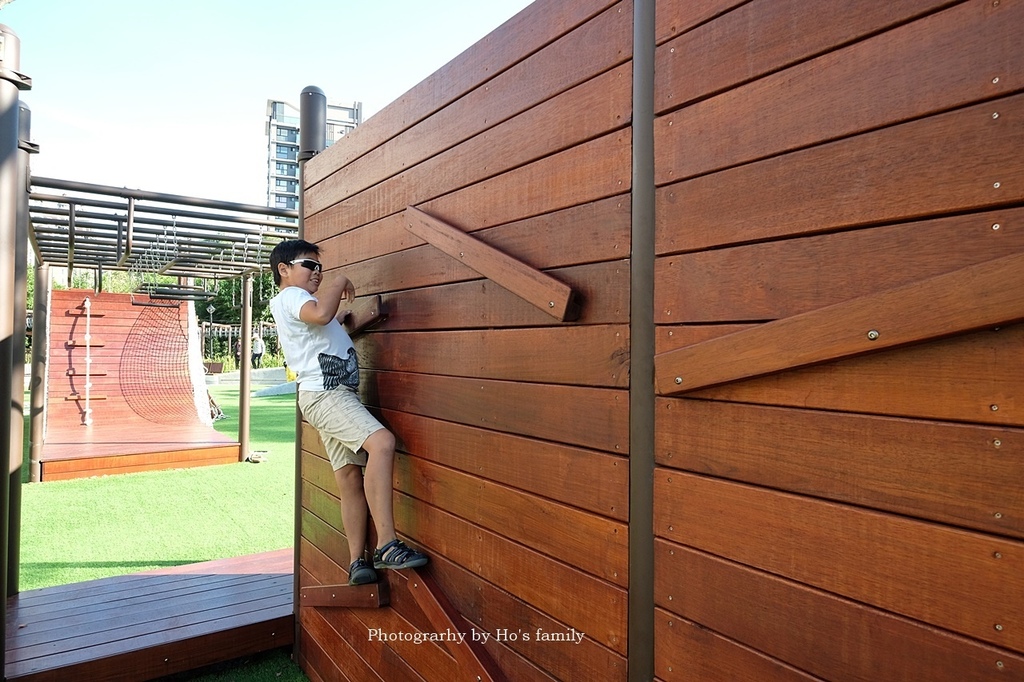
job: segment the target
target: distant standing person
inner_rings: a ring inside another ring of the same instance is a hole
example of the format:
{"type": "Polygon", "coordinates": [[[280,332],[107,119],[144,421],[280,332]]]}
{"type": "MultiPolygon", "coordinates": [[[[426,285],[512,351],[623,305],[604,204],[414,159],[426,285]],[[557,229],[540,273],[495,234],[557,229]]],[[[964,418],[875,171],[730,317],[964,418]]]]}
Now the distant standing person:
{"type": "Polygon", "coordinates": [[[302,239],[279,242],[270,255],[270,264],[274,280],[280,291],[270,302],[270,308],[277,325],[278,337],[289,367],[296,372],[298,385],[297,401],[303,416],[319,433],[327,451],[340,493],[341,513],[350,555],[349,584],[363,584],[377,581],[376,569],[401,569],[421,566],[429,562],[426,555],[409,547],[396,537],[393,514],[393,480],[395,437],[362,405],[358,394],[359,370],[354,345],[338,319],[341,300],[352,302],[356,296],[353,284],[340,272],[324,279],[318,246],[302,239]],[[364,559],[368,510],[376,529],[377,543],[371,565],[364,559]]]}
{"type": "Polygon", "coordinates": [[[236,342],[234,352],[236,361],[236,365],[239,370],[241,366],[241,359],[242,345],[240,337],[236,342]]]}
{"type": "Polygon", "coordinates": [[[252,340],[251,359],[252,369],[258,369],[261,365],[261,360],[265,350],[264,342],[259,334],[254,334],[252,340]]]}

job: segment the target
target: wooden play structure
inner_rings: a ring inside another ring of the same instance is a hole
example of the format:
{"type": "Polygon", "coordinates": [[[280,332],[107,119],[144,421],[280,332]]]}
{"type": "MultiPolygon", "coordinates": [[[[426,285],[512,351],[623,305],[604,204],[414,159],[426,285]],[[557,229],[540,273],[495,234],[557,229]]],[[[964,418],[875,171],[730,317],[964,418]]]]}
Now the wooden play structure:
{"type": "Polygon", "coordinates": [[[390,315],[358,340],[365,397],[400,438],[395,497],[399,533],[431,553],[432,564],[367,588],[345,588],[347,556],[333,477],[315,432],[303,427],[299,559],[299,661],[313,680],[1024,680],[1024,470],[1021,466],[1024,308],[1024,155],[1024,3],[1013,0],[902,2],[740,0],[539,0],[305,166],[305,237],[321,246],[324,262],[353,280],[361,296],[379,296],[390,315]]]}
{"type": "Polygon", "coordinates": [[[194,309],[190,301],[155,300],[144,294],[119,294],[72,289],[51,291],[48,335],[38,337],[49,342],[44,435],[37,479],[43,481],[140,471],[239,462],[239,442],[212,429],[209,405],[198,348],[199,338],[194,309]]]}
{"type": "MultiPolygon", "coordinates": [[[[13,597],[6,602],[6,679],[144,679],[291,642],[310,680],[748,681],[1024,680],[1024,363],[1024,236],[1024,0],[538,0],[333,146],[303,159],[303,236],[320,246],[328,277],[342,271],[356,284],[362,397],[399,436],[394,503],[399,534],[432,556],[424,568],[386,573],[380,584],[347,587],[347,550],[334,478],[316,432],[303,423],[298,453],[295,556],[274,554],[13,597]],[[94,627],[113,598],[135,600],[123,629],[94,627]],[[224,588],[207,618],[190,610],[215,583],[224,588]],[[157,618],[147,618],[166,590],[186,586],[157,618]],[[45,636],[18,627],[24,617],[48,623],[45,636]]],[[[186,277],[251,276],[272,243],[294,234],[237,231],[216,246],[201,229],[182,239],[177,208],[132,235],[133,204],[101,225],[50,196],[59,217],[37,219],[33,239],[41,261],[128,265],[174,241],[149,270],[186,277]]],[[[50,313],[65,324],[52,373],[71,419],[84,417],[78,384],[79,293],[50,313]]]]}

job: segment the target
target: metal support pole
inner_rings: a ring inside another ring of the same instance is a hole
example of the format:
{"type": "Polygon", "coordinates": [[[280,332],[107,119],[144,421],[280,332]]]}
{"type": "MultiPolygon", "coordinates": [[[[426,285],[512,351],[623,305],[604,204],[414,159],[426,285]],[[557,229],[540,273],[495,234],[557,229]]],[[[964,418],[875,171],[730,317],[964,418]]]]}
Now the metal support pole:
{"type": "Polygon", "coordinates": [[[628,678],[631,682],[648,681],[654,679],[654,540],[653,536],[655,395],[654,388],[654,327],[655,205],[654,138],[655,0],[634,0],[632,164],[632,207],[630,309],[630,459],[628,645],[628,678]]]}
{"type": "Polygon", "coordinates": [[[241,343],[240,370],[239,399],[239,432],[238,437],[240,445],[239,457],[242,462],[249,456],[250,408],[251,362],[252,296],[252,273],[246,273],[242,278],[242,295],[241,343]]]}
{"type": "Polygon", "coordinates": [[[76,231],[76,204],[69,202],[68,235],[67,272],[66,286],[69,289],[73,287],[74,258],[76,231]]]}
{"type": "Polygon", "coordinates": [[[135,208],[135,197],[128,197],[127,225],[123,244],[120,238],[120,229],[119,234],[118,246],[119,256],[117,264],[119,268],[124,265],[132,255],[134,234],[134,226],[135,220],[134,216],[135,208]]]}
{"type": "MultiPolygon", "coordinates": [[[[300,120],[298,166],[299,178],[298,225],[298,239],[304,239],[304,198],[305,184],[304,175],[306,162],[326,148],[326,118],[327,106],[326,97],[322,90],[315,86],[306,86],[300,95],[300,120]]],[[[299,590],[302,500],[302,416],[296,402],[295,451],[295,487],[294,500],[295,508],[293,588],[293,604],[297,605],[300,599],[299,590]]],[[[292,657],[298,660],[301,628],[296,606],[295,615],[295,631],[292,657]]]]}
{"type": "Polygon", "coordinates": [[[18,162],[19,171],[18,184],[21,190],[17,208],[15,238],[14,271],[15,275],[12,362],[10,441],[11,445],[9,477],[8,569],[7,596],[12,596],[19,592],[20,537],[21,515],[21,483],[25,453],[24,440],[24,407],[26,322],[30,176],[29,155],[35,150],[30,141],[31,113],[27,105],[19,102],[19,141],[18,162]]]}
{"type": "Polygon", "coordinates": [[[48,306],[50,291],[50,273],[48,264],[42,263],[36,267],[34,293],[32,358],[30,388],[30,482],[41,482],[41,461],[43,442],[43,434],[49,334],[48,333],[48,306]]]}
{"type": "MultiPolygon", "coordinates": [[[[13,388],[12,376],[16,279],[15,262],[18,208],[24,188],[19,185],[20,168],[18,155],[19,121],[19,89],[28,87],[31,82],[18,73],[20,66],[20,40],[7,26],[0,24],[0,388],[4,395],[10,396],[13,388]]],[[[8,580],[7,564],[10,501],[9,476],[0,476],[0,531],[4,536],[0,544],[0,584],[6,596],[8,580]]],[[[11,408],[0,409],[0,442],[5,450],[3,460],[10,462],[11,408]]],[[[6,598],[0,608],[0,623],[6,621],[6,598]]],[[[6,662],[6,652],[0,652],[0,670],[6,662]]],[[[0,637],[5,639],[6,627],[0,624],[0,637]]]]}

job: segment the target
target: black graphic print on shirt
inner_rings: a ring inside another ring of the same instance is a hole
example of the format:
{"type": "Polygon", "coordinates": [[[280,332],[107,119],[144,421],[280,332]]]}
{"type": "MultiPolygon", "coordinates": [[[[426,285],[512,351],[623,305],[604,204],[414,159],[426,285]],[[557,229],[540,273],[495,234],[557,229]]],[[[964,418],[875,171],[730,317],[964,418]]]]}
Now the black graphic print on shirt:
{"type": "Polygon", "coordinates": [[[318,360],[323,376],[324,390],[333,390],[339,386],[343,386],[357,391],[359,382],[359,372],[356,352],[354,348],[350,348],[347,357],[343,359],[337,356],[322,353],[318,354],[318,360]]]}

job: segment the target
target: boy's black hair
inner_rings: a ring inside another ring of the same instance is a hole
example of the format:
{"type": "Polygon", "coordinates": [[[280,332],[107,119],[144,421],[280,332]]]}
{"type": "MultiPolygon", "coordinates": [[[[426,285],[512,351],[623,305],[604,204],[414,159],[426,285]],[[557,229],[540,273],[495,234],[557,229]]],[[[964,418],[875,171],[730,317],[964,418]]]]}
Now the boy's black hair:
{"type": "Polygon", "coordinates": [[[302,255],[307,255],[311,254],[319,256],[320,250],[317,245],[304,240],[295,239],[283,241],[275,246],[270,255],[270,267],[275,285],[280,286],[281,282],[281,277],[277,266],[281,263],[289,263],[302,255]]]}

